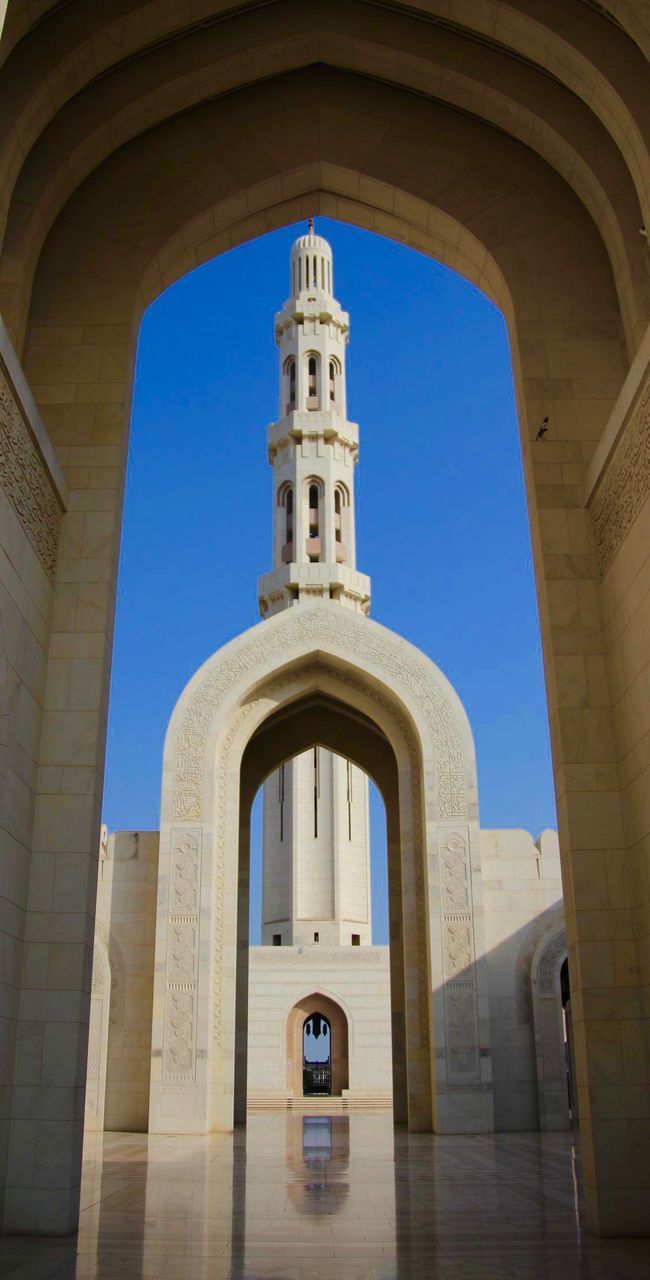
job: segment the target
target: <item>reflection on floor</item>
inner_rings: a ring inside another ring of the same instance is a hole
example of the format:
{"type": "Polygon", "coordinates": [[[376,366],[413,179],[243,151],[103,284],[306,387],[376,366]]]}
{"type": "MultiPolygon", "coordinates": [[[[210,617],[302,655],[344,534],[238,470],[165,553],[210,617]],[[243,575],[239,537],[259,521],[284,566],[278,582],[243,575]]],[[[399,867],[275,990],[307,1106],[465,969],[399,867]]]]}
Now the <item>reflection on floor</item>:
{"type": "Polygon", "coordinates": [[[387,1113],[306,1116],[278,1113],[251,1114],[247,1130],[204,1138],[155,1137],[127,1134],[90,1135],[86,1141],[81,1226],[78,1241],[10,1240],[0,1243],[0,1275],[20,1280],[119,1280],[218,1280],[260,1277],[274,1280],[479,1280],[576,1280],[650,1276],[650,1241],[599,1241],[583,1236],[574,1156],[567,1135],[503,1134],[490,1137],[440,1137],[395,1130],[387,1113]]]}

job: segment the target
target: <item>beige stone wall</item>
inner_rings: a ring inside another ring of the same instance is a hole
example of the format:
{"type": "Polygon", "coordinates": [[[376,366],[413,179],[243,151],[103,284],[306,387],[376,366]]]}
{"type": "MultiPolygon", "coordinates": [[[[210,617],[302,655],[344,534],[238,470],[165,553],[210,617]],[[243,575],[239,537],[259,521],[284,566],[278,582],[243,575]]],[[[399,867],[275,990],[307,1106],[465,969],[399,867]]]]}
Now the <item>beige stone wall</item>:
{"type": "Polygon", "coordinates": [[[110,972],[110,1003],[105,1080],[104,1128],[110,1130],[146,1132],[148,1124],[155,934],[159,836],[157,831],[121,831],[109,836],[105,856],[100,859],[97,895],[96,931],[106,950],[110,972]]]}
{"type": "Polygon", "coordinates": [[[597,962],[599,990],[591,996],[598,1015],[584,1033],[592,1096],[591,1106],[605,1149],[610,1141],[606,1119],[608,1091],[615,1084],[620,1091],[620,1106],[631,1130],[628,1165],[641,1178],[645,1154],[642,1143],[650,1141],[650,829],[650,370],[650,339],[639,353],[643,361],[639,374],[632,369],[608,443],[611,449],[589,499],[595,521],[599,564],[603,576],[599,595],[606,659],[592,659],[591,678],[601,703],[612,707],[613,740],[610,751],[615,764],[601,774],[601,785],[611,790],[620,785],[624,842],[630,852],[623,851],[618,827],[610,820],[597,854],[585,866],[580,888],[594,912],[591,948],[597,962]],[[615,927],[605,936],[601,923],[608,908],[614,913],[615,927]]]}
{"type": "MultiPolygon", "coordinates": [[[[50,1085],[59,1083],[56,1067],[69,1015],[63,1005],[64,992],[70,987],[65,928],[52,948],[42,940],[42,912],[52,908],[54,899],[64,907],[64,885],[55,886],[47,874],[30,878],[35,799],[39,786],[48,791],[48,769],[39,770],[42,715],[51,689],[46,681],[57,537],[65,486],[8,338],[0,321],[0,1188],[7,1159],[16,1050],[31,1080],[50,1085]],[[49,1014],[44,1025],[35,1020],[46,999],[49,1014]],[[22,985],[32,988],[22,996],[23,1027],[18,1033],[22,985]],[[26,913],[31,905],[33,913],[26,932],[26,913]]],[[[74,768],[66,771],[65,785],[73,790],[77,784],[74,768]]],[[[41,1148],[40,1158],[47,1165],[49,1153],[41,1148]]]]}
{"type": "Polygon", "coordinates": [[[349,1092],[350,1097],[368,1095],[387,1098],[392,1095],[392,1074],[389,949],[384,946],[332,947],[312,946],[274,948],[252,947],[249,954],[249,1019],[248,1092],[251,1097],[293,1095],[294,1089],[287,1073],[287,1022],[294,1006],[312,993],[324,994],[341,1007],[348,1022],[349,1092]]]}
{"type": "Polygon", "coordinates": [[[562,883],[557,832],[545,831],[537,842],[525,830],[481,830],[484,916],[490,1003],[490,1020],[495,1120],[496,1130],[533,1130],[539,1127],[538,1087],[535,1036],[531,989],[531,968],[535,949],[547,932],[563,922],[562,883]]]}

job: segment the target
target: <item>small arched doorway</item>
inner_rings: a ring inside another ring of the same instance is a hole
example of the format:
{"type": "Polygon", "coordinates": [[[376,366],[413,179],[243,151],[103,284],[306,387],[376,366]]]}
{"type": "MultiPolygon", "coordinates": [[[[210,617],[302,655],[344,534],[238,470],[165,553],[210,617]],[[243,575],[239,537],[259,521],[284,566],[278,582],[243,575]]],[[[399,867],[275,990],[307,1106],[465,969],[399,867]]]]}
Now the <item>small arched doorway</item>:
{"type": "Polygon", "coordinates": [[[539,1122],[541,1131],[569,1129],[572,1116],[570,1008],[568,976],[567,946],[564,925],[560,924],[543,937],[534,954],[531,972],[531,981],[536,1049],[539,1122]]]}
{"type": "Polygon", "coordinates": [[[317,1010],[306,1018],[303,1024],[303,1096],[331,1096],[331,1030],[329,1020],[317,1010]]]}
{"type": "Polygon", "coordinates": [[[349,1027],[346,1012],[336,1001],[320,992],[314,992],[296,1003],[290,1012],[287,1021],[286,1046],[286,1084],[294,1098],[306,1096],[341,1096],[349,1087],[349,1027]]]}

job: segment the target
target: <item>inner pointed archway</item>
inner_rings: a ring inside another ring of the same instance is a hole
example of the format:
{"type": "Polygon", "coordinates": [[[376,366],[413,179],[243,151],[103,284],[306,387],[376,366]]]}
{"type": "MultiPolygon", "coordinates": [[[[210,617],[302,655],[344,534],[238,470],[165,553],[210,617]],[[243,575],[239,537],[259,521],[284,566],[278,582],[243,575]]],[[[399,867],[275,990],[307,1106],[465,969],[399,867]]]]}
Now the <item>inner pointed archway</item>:
{"type": "MultiPolygon", "coordinates": [[[[399,779],[394,752],[385,733],[369,716],[320,689],[295,700],[264,719],[244,750],[241,766],[236,1044],[235,1121],[245,1122],[247,1093],[250,824],[252,802],[261,782],[283,763],[317,745],[349,759],[372,778],[380,790],[385,805],[387,828],[393,1088],[393,1108],[396,1121],[407,1121],[409,1112],[405,1043],[405,998],[403,902],[399,802],[399,779]]],[[[348,1018],[331,996],[316,995],[300,1001],[293,1009],[287,1024],[287,1085],[295,1097],[304,1094],[303,1036],[306,1022],[318,1012],[328,1021],[333,1052],[329,1092],[338,1097],[348,1085],[348,1018]]],[[[422,1113],[424,1127],[433,1126],[433,1098],[422,1097],[420,1080],[418,1108],[422,1113]]]]}
{"type": "Polygon", "coordinates": [[[321,992],[313,992],[296,1003],[290,1013],[286,1024],[286,1083],[295,1098],[315,1096],[341,1097],[349,1085],[349,1034],[348,1019],[345,1012],[338,1002],[321,992]],[[314,1019],[319,1018],[319,1026],[315,1026],[314,1019]],[[315,1029],[320,1033],[316,1038],[315,1029]]]}

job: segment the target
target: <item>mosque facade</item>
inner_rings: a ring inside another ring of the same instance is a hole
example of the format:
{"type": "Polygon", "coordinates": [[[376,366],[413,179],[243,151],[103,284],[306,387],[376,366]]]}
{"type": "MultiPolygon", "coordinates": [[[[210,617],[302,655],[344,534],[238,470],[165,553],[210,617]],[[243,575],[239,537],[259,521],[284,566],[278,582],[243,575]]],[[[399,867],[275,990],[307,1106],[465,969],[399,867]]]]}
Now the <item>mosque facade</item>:
{"type": "MultiPolygon", "coordinates": [[[[267,772],[264,780],[261,945],[248,946],[241,920],[248,901],[248,873],[240,858],[238,894],[231,907],[240,917],[234,1022],[247,1024],[234,1059],[249,1107],[391,1107],[400,1033],[391,998],[391,946],[373,944],[368,775],[356,762],[316,741],[267,772]]],[[[469,1001],[479,1010],[461,1055],[476,1065],[481,1106],[464,1110],[459,1092],[451,1126],[455,1132],[567,1128],[572,1121],[570,1001],[557,833],[545,830],[536,840],[524,830],[480,830],[476,808],[473,856],[469,860],[463,832],[448,823],[438,834],[442,873],[443,999],[448,1037],[469,1001]]],[[[331,606],[368,619],[371,581],[356,566],[354,471],[359,457],[359,427],[347,418],[346,369],[349,318],[334,295],[332,247],[310,226],[290,251],[290,296],[275,319],[280,385],[278,419],[268,427],[268,458],[273,470],[273,566],[259,581],[260,631],[278,614],[331,606]]],[[[201,950],[196,838],[191,823],[174,851],[176,910],[160,915],[169,889],[158,832],[104,832],[101,846],[92,988],[86,1120],[89,1129],[169,1131],[155,1100],[157,1071],[173,1043],[175,1071],[162,1086],[181,1095],[189,1077],[182,1064],[200,1058],[192,1012],[201,969],[208,971],[207,951],[201,950]],[[167,1040],[157,1044],[156,1019],[166,1019],[167,1040]]],[[[171,771],[172,738],[165,747],[163,778],[171,771]]],[[[193,817],[181,797],[179,814],[193,817]]]]}

